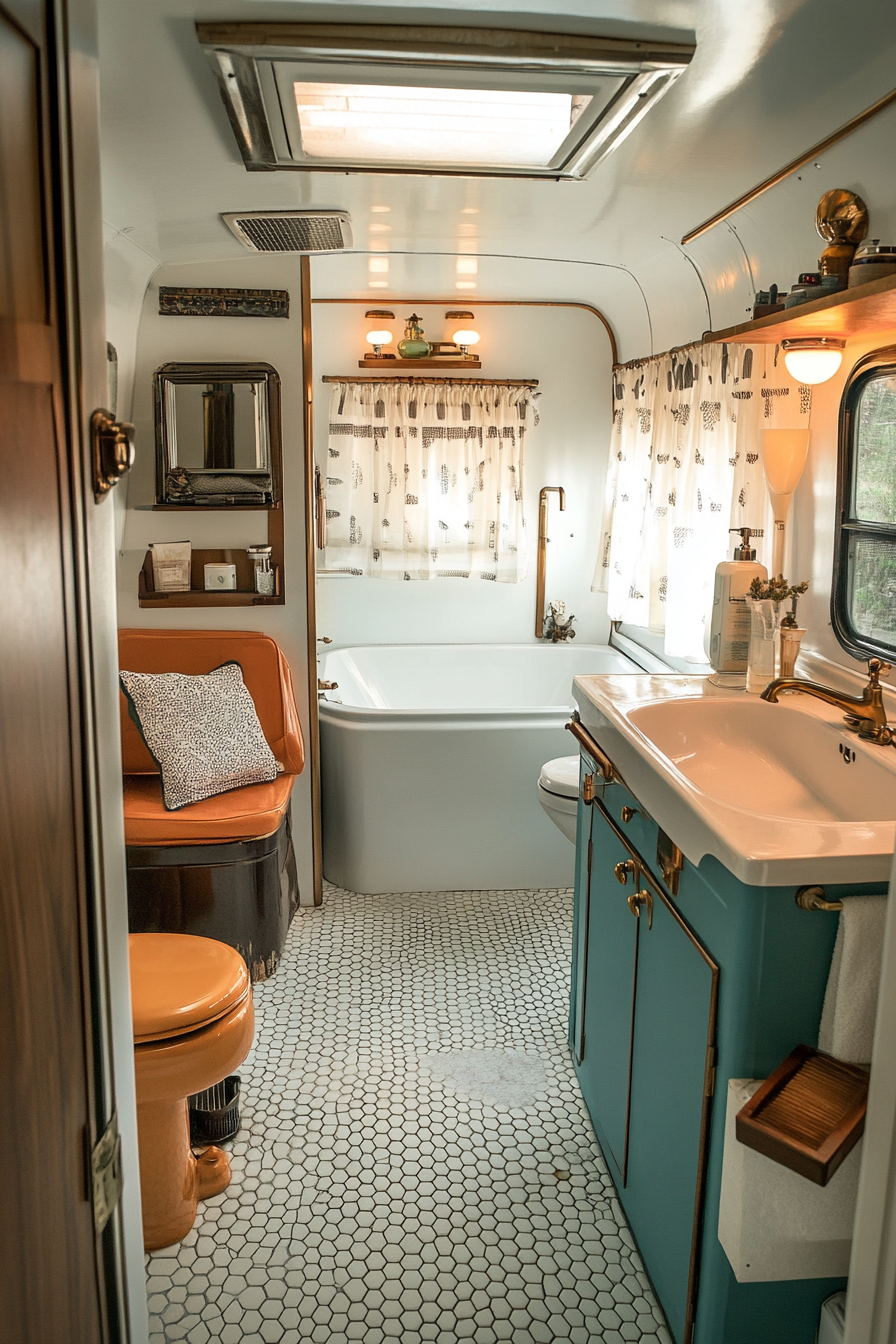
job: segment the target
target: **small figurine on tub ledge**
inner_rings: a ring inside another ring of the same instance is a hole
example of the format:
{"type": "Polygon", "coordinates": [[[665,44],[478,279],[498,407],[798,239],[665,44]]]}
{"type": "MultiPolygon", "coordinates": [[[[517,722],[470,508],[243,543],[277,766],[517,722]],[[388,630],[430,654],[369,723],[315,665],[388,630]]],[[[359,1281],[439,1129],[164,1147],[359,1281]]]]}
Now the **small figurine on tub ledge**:
{"type": "Polygon", "coordinates": [[[543,639],[550,639],[552,643],[562,642],[575,638],[576,633],[572,626],[575,619],[574,615],[565,618],[566,607],[563,601],[549,603],[549,610],[544,619],[543,634],[543,639]]]}

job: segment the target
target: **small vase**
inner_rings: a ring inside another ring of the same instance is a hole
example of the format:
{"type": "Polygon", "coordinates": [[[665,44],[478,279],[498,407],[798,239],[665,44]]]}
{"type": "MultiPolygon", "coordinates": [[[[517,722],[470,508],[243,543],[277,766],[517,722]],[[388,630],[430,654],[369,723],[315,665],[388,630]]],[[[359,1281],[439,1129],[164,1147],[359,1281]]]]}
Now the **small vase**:
{"type": "Polygon", "coordinates": [[[759,695],[776,676],[779,635],[778,625],[780,603],[771,599],[754,599],[747,597],[751,615],[751,632],[746,681],[746,691],[759,695]]]}
{"type": "Polygon", "coordinates": [[[783,678],[792,678],[795,674],[795,663],[800,650],[801,640],[807,630],[794,626],[786,626],[782,625],[779,630],[780,642],[780,659],[779,676],[783,678]]]}
{"type": "Polygon", "coordinates": [[[397,347],[399,355],[404,359],[420,359],[428,357],[432,351],[431,345],[424,337],[423,329],[416,314],[412,314],[408,319],[404,339],[399,342],[397,347]]]}

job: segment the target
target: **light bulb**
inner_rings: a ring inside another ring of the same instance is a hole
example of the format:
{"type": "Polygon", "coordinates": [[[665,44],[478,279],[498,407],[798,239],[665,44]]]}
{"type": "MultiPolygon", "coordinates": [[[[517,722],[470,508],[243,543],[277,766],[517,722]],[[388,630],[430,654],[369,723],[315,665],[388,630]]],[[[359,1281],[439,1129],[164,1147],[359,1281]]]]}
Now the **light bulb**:
{"type": "Polygon", "coordinates": [[[480,340],[480,336],[478,332],[472,329],[461,329],[454,332],[452,338],[455,343],[462,347],[466,347],[477,344],[480,340]]]}
{"type": "Polygon", "coordinates": [[[393,340],[393,334],[390,330],[372,330],[368,332],[365,339],[370,344],[374,346],[380,346],[388,344],[393,340]]]}
{"type": "Polygon", "coordinates": [[[785,366],[792,377],[799,382],[809,385],[820,384],[830,379],[838,370],[842,362],[842,353],[845,342],[832,338],[805,338],[782,341],[785,366]]]}

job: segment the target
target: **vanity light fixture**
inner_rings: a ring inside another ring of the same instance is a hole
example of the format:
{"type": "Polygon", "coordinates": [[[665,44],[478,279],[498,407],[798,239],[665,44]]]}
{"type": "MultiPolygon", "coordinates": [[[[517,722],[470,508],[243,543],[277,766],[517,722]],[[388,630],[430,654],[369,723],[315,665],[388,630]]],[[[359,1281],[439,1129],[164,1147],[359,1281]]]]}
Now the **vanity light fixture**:
{"type": "Polygon", "coordinates": [[[793,378],[804,384],[815,385],[828,381],[838,370],[842,362],[842,352],[845,345],[844,340],[828,337],[784,339],[781,344],[786,368],[793,378]]]}
{"type": "Polygon", "coordinates": [[[452,339],[459,347],[463,355],[469,354],[468,347],[479,343],[480,339],[480,334],[475,330],[470,328],[456,330],[453,334],[452,339]]]}
{"type": "Polygon", "coordinates": [[[393,338],[393,333],[387,329],[375,329],[367,332],[366,337],[367,342],[373,346],[373,358],[382,358],[382,346],[390,343],[393,338]]]}

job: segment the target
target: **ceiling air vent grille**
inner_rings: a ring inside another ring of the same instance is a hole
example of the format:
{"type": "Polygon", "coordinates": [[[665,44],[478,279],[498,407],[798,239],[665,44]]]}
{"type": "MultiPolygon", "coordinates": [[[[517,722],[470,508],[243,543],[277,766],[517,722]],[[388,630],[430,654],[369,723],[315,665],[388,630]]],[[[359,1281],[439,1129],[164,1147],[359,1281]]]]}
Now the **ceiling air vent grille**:
{"type": "Polygon", "coordinates": [[[223,220],[246,247],[253,251],[267,253],[313,253],[343,250],[352,247],[352,234],[349,213],[342,211],[274,211],[262,212],[229,213],[222,215],[223,220]]]}

